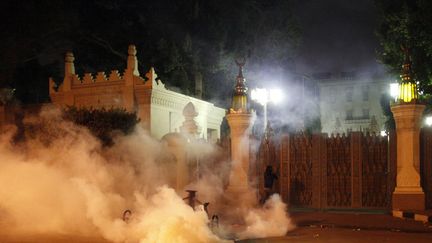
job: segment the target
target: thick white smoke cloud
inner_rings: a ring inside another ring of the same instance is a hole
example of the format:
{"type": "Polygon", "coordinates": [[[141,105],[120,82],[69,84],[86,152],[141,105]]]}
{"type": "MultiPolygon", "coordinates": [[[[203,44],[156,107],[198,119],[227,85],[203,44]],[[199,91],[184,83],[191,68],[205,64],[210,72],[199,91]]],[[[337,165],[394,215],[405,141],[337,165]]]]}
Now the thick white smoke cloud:
{"type": "MultiPolygon", "coordinates": [[[[192,210],[169,185],[173,176],[172,168],[174,161],[162,143],[153,139],[138,126],[134,134],[127,136],[118,136],[115,140],[115,145],[106,149],[85,129],[62,120],[58,110],[43,110],[39,117],[26,118],[25,124],[33,129],[27,131],[25,142],[15,145],[11,143],[15,127],[4,128],[0,138],[0,235],[6,233],[18,236],[28,234],[54,234],[77,235],[102,238],[114,242],[225,242],[208,228],[209,221],[206,213],[201,210],[192,210]],[[123,211],[132,210],[132,217],[126,222],[122,220],[123,211]]],[[[248,225],[247,231],[240,234],[241,238],[273,236],[285,234],[290,224],[285,212],[285,205],[275,196],[268,202],[264,208],[251,211],[245,219],[248,225]]],[[[226,162],[221,161],[218,170],[207,169],[204,163],[200,179],[188,186],[198,190],[198,197],[203,201],[215,202],[223,194],[224,180],[220,175],[230,168],[225,166],[226,162]]],[[[199,148],[191,150],[203,152],[199,155],[204,158],[216,151],[208,145],[201,144],[199,148]]]]}
{"type": "Polygon", "coordinates": [[[291,222],[286,213],[286,205],[282,201],[279,195],[274,194],[267,200],[262,208],[253,209],[248,212],[245,218],[246,224],[247,226],[245,230],[239,234],[239,238],[256,238],[269,237],[280,236],[285,235],[287,231],[293,229],[294,227],[291,222]]]}

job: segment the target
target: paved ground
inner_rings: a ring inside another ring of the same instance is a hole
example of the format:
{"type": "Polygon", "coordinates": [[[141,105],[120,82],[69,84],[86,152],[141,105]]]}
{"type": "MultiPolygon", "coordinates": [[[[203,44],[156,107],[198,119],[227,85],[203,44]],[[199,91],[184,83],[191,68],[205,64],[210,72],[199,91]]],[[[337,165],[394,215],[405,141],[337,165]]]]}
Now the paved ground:
{"type": "Polygon", "coordinates": [[[339,228],[356,229],[358,228],[372,230],[388,230],[411,233],[432,233],[432,224],[425,224],[421,222],[393,217],[389,214],[367,212],[337,211],[335,212],[302,212],[292,213],[291,216],[295,225],[299,227],[306,227],[315,226],[329,228],[334,227],[339,228]]]}
{"type": "MultiPolygon", "coordinates": [[[[355,212],[321,213],[323,212],[303,212],[291,214],[292,218],[297,227],[285,236],[281,237],[262,239],[256,239],[237,241],[244,243],[269,243],[292,242],[300,242],[304,243],[313,242],[330,242],[334,243],[341,242],[365,243],[384,242],[399,242],[403,243],[432,242],[432,224],[424,224],[417,221],[395,218],[389,215],[379,214],[366,214],[355,212]]],[[[7,232],[0,232],[0,242],[9,242],[32,243],[39,242],[47,243],[54,242],[58,243],[63,242],[106,243],[103,239],[64,235],[24,235],[19,237],[7,235],[7,232]]]]}
{"type": "Polygon", "coordinates": [[[336,228],[327,228],[323,229],[317,228],[298,228],[284,237],[271,238],[254,240],[250,240],[238,241],[244,243],[280,243],[284,242],[297,243],[321,242],[338,243],[342,243],[346,242],[353,243],[366,243],[383,242],[406,243],[404,242],[413,243],[428,243],[432,242],[432,234],[420,233],[390,232],[392,231],[361,230],[356,230],[336,228]]]}
{"type": "Polygon", "coordinates": [[[297,242],[305,243],[312,242],[351,242],[358,243],[389,242],[406,242],[410,243],[419,242],[432,242],[432,224],[424,224],[417,221],[395,218],[389,215],[379,214],[367,214],[355,212],[346,212],[330,213],[312,212],[294,213],[291,215],[293,220],[298,227],[283,237],[238,241],[244,243],[260,243],[297,242]]]}
{"type": "Polygon", "coordinates": [[[0,242],[3,243],[73,243],[111,243],[107,241],[100,238],[86,237],[67,235],[58,234],[54,235],[49,235],[45,234],[41,235],[22,235],[18,236],[0,232],[0,242]]]}

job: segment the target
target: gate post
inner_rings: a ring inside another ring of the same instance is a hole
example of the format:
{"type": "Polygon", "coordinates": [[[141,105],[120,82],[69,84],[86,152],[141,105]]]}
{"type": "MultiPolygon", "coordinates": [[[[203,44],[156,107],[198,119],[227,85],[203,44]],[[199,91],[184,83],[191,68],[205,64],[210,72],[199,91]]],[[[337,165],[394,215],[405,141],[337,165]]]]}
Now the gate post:
{"type": "Polygon", "coordinates": [[[362,132],[352,132],[350,137],[351,155],[351,207],[356,208],[360,208],[362,205],[362,162],[361,153],[362,143],[361,145],[362,139],[362,132]]]}
{"type": "Polygon", "coordinates": [[[426,106],[414,103],[404,103],[393,105],[391,108],[396,122],[397,144],[397,163],[396,186],[392,196],[392,210],[425,210],[425,196],[422,188],[420,184],[420,175],[419,170],[420,156],[420,138],[419,136],[422,113],[426,106]]]}
{"type": "Polygon", "coordinates": [[[282,200],[289,206],[290,202],[289,203],[290,187],[290,161],[289,157],[290,139],[288,134],[282,136],[280,146],[280,192],[282,200]]]}

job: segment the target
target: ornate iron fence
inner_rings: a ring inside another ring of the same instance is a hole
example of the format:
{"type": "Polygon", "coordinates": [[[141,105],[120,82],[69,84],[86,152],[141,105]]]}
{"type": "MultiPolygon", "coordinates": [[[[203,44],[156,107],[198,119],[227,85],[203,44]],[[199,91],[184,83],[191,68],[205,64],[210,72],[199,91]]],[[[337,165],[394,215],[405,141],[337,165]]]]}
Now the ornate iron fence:
{"type": "Polygon", "coordinates": [[[387,178],[389,170],[388,161],[388,142],[387,137],[377,136],[363,136],[362,139],[362,201],[362,207],[371,207],[373,208],[388,207],[390,202],[388,191],[388,180],[387,178]]]}
{"type": "Polygon", "coordinates": [[[313,176],[312,171],[312,149],[311,138],[304,134],[298,134],[291,137],[290,147],[289,152],[289,156],[291,163],[288,165],[290,166],[289,171],[289,182],[291,186],[290,195],[290,200],[293,205],[310,206],[312,205],[312,191],[313,187],[312,180],[313,176]]]}
{"type": "Polygon", "coordinates": [[[331,137],[327,138],[327,172],[325,180],[327,180],[327,207],[349,207],[351,204],[351,172],[350,143],[349,137],[336,135],[336,137],[331,137]]]}
{"type": "Polygon", "coordinates": [[[394,135],[382,137],[372,134],[365,134],[354,132],[347,135],[338,135],[329,137],[323,134],[308,135],[304,134],[286,134],[271,144],[262,143],[258,149],[258,160],[259,168],[256,175],[261,178],[267,165],[274,165],[274,158],[279,158],[279,181],[279,186],[277,190],[281,195],[282,199],[292,207],[325,208],[360,208],[389,209],[391,202],[391,193],[394,188],[395,170],[395,153],[396,145],[394,135]]]}
{"type": "Polygon", "coordinates": [[[420,136],[421,144],[420,166],[421,174],[421,182],[423,189],[425,193],[426,209],[432,209],[432,130],[428,129],[422,129],[420,136]]]}

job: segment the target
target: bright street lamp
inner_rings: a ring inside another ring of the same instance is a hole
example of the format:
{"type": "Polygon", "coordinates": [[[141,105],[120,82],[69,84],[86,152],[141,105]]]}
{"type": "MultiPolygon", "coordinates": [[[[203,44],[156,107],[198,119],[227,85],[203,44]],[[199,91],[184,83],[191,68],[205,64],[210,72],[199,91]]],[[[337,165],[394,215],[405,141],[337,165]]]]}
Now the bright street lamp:
{"type": "Polygon", "coordinates": [[[391,97],[393,97],[395,101],[396,101],[400,94],[400,88],[399,83],[390,83],[390,93],[391,97]]]}
{"type": "Polygon", "coordinates": [[[425,124],[428,126],[432,126],[432,116],[427,116],[425,119],[425,124]]]}
{"type": "Polygon", "coordinates": [[[257,102],[263,106],[264,120],[264,131],[266,130],[267,126],[267,103],[271,102],[275,104],[280,103],[283,99],[283,93],[281,89],[272,89],[268,90],[264,88],[256,88],[251,91],[251,99],[257,102]]]}

